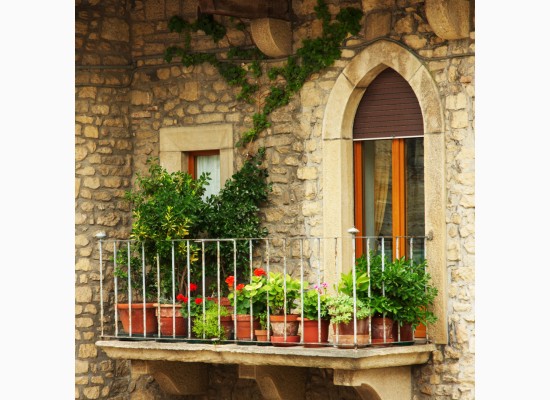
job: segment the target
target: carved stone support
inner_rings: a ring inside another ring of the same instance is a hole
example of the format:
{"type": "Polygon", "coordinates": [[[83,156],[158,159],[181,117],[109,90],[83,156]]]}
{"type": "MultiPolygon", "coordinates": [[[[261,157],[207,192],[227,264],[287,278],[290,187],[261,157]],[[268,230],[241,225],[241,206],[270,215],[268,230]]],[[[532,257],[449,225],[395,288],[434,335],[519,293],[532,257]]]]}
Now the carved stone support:
{"type": "Polygon", "coordinates": [[[132,360],[131,367],[131,372],[133,376],[145,374],[149,374],[153,376],[159,385],[167,394],[178,395],[193,395],[205,393],[208,388],[208,374],[207,365],[203,363],[187,363],[160,361],[148,361],[132,360]]]}
{"type": "Polygon", "coordinates": [[[399,400],[412,398],[411,379],[411,366],[402,366],[400,367],[384,368],[361,370],[334,370],[334,375],[333,379],[335,385],[350,386],[354,387],[355,391],[360,395],[363,400],[399,400]]]}
{"type": "Polygon", "coordinates": [[[305,398],[305,390],[306,368],[281,366],[251,366],[239,365],[239,378],[248,379],[255,379],[259,387],[263,397],[267,400],[301,400],[305,398]]]}
{"type": "Polygon", "coordinates": [[[460,39],[469,37],[470,25],[469,13],[470,13],[470,0],[425,0],[426,15],[429,23],[436,35],[444,39],[460,39]]]}

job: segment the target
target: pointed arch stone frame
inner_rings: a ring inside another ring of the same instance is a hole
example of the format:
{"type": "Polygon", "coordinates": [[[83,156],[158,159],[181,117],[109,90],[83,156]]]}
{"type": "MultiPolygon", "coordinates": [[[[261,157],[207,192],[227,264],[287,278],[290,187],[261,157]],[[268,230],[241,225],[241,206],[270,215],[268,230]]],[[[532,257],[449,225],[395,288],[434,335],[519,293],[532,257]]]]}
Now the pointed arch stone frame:
{"type": "MultiPolygon", "coordinates": [[[[438,317],[437,323],[428,327],[429,337],[439,344],[448,344],[446,301],[447,276],[446,272],[445,179],[445,129],[443,105],[435,82],[425,65],[410,52],[403,47],[392,42],[382,40],[369,45],[353,58],[338,77],[329,96],[325,110],[322,129],[323,149],[322,177],[323,181],[323,225],[324,237],[351,237],[347,230],[354,226],[354,213],[352,155],[352,136],[353,121],[359,102],[367,87],[380,72],[390,67],[400,74],[410,85],[417,97],[422,112],[424,128],[425,206],[425,224],[426,234],[432,239],[427,241],[426,257],[432,281],[439,291],[433,310],[438,317]]],[[[334,278],[342,270],[349,270],[354,261],[352,240],[345,240],[340,243],[336,259],[333,250],[327,249],[324,260],[334,259],[335,264],[325,266],[335,271],[334,278]]]]}

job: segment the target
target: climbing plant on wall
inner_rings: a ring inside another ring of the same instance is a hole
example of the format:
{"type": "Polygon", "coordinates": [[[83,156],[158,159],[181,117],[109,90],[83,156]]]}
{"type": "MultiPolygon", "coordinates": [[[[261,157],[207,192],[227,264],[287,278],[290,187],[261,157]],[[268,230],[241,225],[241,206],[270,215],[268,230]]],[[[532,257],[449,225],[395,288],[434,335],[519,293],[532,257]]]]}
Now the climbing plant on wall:
{"type": "MultiPolygon", "coordinates": [[[[253,126],[243,134],[237,145],[242,146],[255,140],[259,134],[271,125],[267,118],[273,110],[288,104],[293,96],[299,91],[310,76],[332,65],[341,55],[340,45],[348,34],[355,35],[359,33],[362,10],[350,7],[341,9],[333,21],[324,0],[318,0],[315,9],[317,17],[322,21],[323,31],[321,37],[303,40],[301,49],[288,57],[284,66],[269,68],[267,72],[270,83],[269,89],[261,104],[257,104],[258,110],[253,116],[253,126]]],[[[192,52],[190,44],[190,31],[202,30],[216,42],[225,36],[226,28],[217,22],[210,16],[202,15],[193,23],[189,23],[177,16],[171,18],[169,25],[170,31],[185,34],[184,47],[172,46],[166,49],[165,60],[170,63],[175,56],[179,57],[185,66],[197,65],[206,62],[211,63],[230,86],[238,86],[242,89],[236,98],[249,103],[253,102],[253,94],[259,90],[257,79],[263,74],[259,63],[266,58],[257,48],[249,49],[234,47],[227,53],[227,60],[220,60],[212,53],[192,52]],[[251,66],[247,68],[234,60],[251,59],[251,66]]]]}

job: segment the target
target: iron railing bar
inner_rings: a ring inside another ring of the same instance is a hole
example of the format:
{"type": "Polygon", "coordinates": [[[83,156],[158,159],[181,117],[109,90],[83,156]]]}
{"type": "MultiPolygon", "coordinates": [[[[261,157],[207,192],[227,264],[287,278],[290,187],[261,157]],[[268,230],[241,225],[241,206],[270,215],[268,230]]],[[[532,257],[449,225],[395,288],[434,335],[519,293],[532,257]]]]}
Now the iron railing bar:
{"type": "Polygon", "coordinates": [[[237,302],[236,289],[237,267],[237,243],[235,239],[233,239],[233,259],[234,275],[233,273],[234,278],[233,283],[234,315],[234,325],[235,337],[237,334],[237,302]]]}
{"type": "Polygon", "coordinates": [[[114,278],[114,307],[115,317],[114,321],[115,329],[115,336],[118,337],[118,278],[116,274],[117,266],[118,268],[117,261],[117,250],[116,241],[114,244],[114,254],[113,258],[114,262],[114,268],[113,272],[114,278]]]}
{"type": "Polygon", "coordinates": [[[130,242],[128,242],[128,297],[129,311],[128,309],[129,315],[129,336],[132,337],[132,311],[131,313],[132,307],[132,300],[131,279],[131,259],[130,242]]]}
{"type": "MultiPolygon", "coordinates": [[[[382,257],[381,266],[382,274],[384,273],[385,269],[385,246],[384,242],[385,238],[383,236],[382,238],[382,252],[381,250],[382,257]]],[[[385,313],[385,310],[382,314],[382,321],[383,331],[382,329],[383,335],[383,343],[386,343],[385,321],[385,319],[386,311],[385,313]]],[[[385,296],[385,283],[383,279],[382,281],[382,294],[384,298],[385,296]]]]}
{"type": "MultiPolygon", "coordinates": [[[[205,279],[205,243],[203,240],[202,245],[202,261],[201,265],[202,279],[202,309],[203,313],[202,317],[203,323],[203,328],[206,324],[206,304],[205,297],[206,299],[205,292],[206,288],[205,279]]],[[[203,329],[202,337],[205,339],[205,330],[203,329]]]]}
{"type": "Polygon", "coordinates": [[[358,231],[356,228],[352,228],[347,231],[351,234],[352,240],[352,275],[353,297],[353,316],[354,346],[356,349],[358,344],[357,341],[357,304],[356,281],[356,236],[355,236],[358,231]]]}
{"type": "MultiPolygon", "coordinates": [[[[254,326],[253,306],[253,302],[251,298],[249,302],[250,310],[250,336],[249,336],[251,340],[254,340],[254,326]]],[[[253,256],[252,252],[253,248],[253,244],[252,240],[249,240],[249,278],[251,282],[252,277],[253,261],[253,256]]]]}
{"type": "Polygon", "coordinates": [[[283,257],[284,262],[283,269],[283,297],[284,301],[283,306],[283,317],[284,325],[283,323],[284,328],[283,335],[283,341],[286,342],[287,340],[287,334],[286,330],[287,316],[286,317],[287,309],[287,284],[286,280],[287,266],[286,243],[286,239],[284,239],[283,244],[283,257]]]}
{"type": "Polygon", "coordinates": [[[187,338],[190,339],[191,337],[191,306],[190,279],[191,270],[190,265],[190,242],[191,241],[187,240],[187,275],[187,292],[186,290],[187,298],[187,323],[188,327],[187,332],[187,338]]]}
{"type": "Polygon", "coordinates": [[[220,286],[221,288],[220,277],[220,241],[217,241],[217,258],[216,256],[217,264],[217,289],[218,317],[218,329],[221,333],[221,301],[222,303],[221,295],[221,291],[220,286]]]}
{"type": "Polygon", "coordinates": [[[103,338],[104,332],[104,315],[103,284],[103,256],[102,258],[103,253],[102,242],[104,235],[99,234],[95,236],[99,238],[99,257],[100,287],[100,323],[101,335],[103,338]]]}
{"type": "Polygon", "coordinates": [[[160,259],[158,251],[156,256],[157,260],[157,307],[158,313],[157,317],[158,329],[158,335],[160,338],[161,334],[161,324],[160,317],[161,319],[160,312],[160,308],[161,310],[160,303],[160,291],[161,291],[160,287],[161,283],[160,266],[160,259]]]}
{"type": "Polygon", "coordinates": [[[172,251],[172,305],[172,327],[173,325],[172,333],[172,337],[175,338],[176,325],[175,308],[175,295],[176,297],[175,290],[176,281],[175,270],[175,244],[173,240],[171,241],[172,247],[171,245],[172,251]]]}
{"type": "Polygon", "coordinates": [[[143,288],[142,295],[142,301],[143,307],[142,311],[143,317],[143,332],[144,338],[147,337],[146,310],[146,292],[145,283],[146,285],[145,276],[145,249],[144,242],[142,242],[142,290],[143,288]]]}
{"type": "Polygon", "coordinates": [[[303,334],[304,330],[304,313],[303,309],[304,299],[304,275],[303,254],[303,240],[300,240],[300,279],[301,289],[300,298],[302,306],[301,309],[301,317],[300,321],[302,332],[302,336],[300,339],[300,343],[304,343],[304,337],[305,335],[303,334]]]}
{"type": "Polygon", "coordinates": [[[320,345],[321,341],[321,290],[322,292],[321,286],[320,271],[321,265],[320,267],[321,249],[321,240],[322,239],[318,238],[318,243],[317,266],[317,282],[318,288],[317,295],[318,305],[317,303],[318,317],[318,342],[320,345]]]}
{"type": "MultiPolygon", "coordinates": [[[[267,336],[267,340],[270,341],[271,339],[270,330],[271,332],[270,318],[269,297],[269,292],[266,291],[266,320],[267,336]]],[[[270,251],[269,240],[270,239],[266,238],[266,253],[267,257],[266,270],[267,277],[266,275],[266,281],[269,277],[270,269],[270,251]]]]}

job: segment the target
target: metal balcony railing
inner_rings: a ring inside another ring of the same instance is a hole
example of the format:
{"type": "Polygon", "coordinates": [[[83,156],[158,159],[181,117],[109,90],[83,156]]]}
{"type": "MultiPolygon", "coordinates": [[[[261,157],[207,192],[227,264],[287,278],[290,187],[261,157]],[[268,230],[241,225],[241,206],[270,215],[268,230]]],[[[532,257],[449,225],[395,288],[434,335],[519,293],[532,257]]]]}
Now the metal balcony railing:
{"type": "MultiPolygon", "coordinates": [[[[429,336],[407,331],[397,322],[383,330],[381,339],[375,338],[374,316],[372,310],[375,289],[373,283],[375,267],[384,271],[388,262],[401,258],[406,260],[403,269],[414,263],[421,264],[426,255],[426,237],[359,237],[352,229],[348,238],[319,238],[297,237],[290,238],[176,239],[160,243],[105,239],[105,234],[98,234],[100,287],[101,337],[123,340],[144,340],[251,344],[264,345],[277,343],[274,339],[274,329],[267,329],[267,342],[260,341],[255,332],[259,310],[268,327],[275,328],[269,322],[274,310],[268,305],[276,296],[270,292],[262,293],[255,303],[238,303],[237,307],[227,298],[244,291],[243,286],[253,284],[269,285],[270,274],[288,275],[292,280],[283,279],[281,284],[283,323],[289,322],[291,314],[299,314],[298,335],[283,328],[281,345],[295,345],[309,347],[331,346],[353,348],[378,345],[426,343],[429,336]],[[350,331],[343,332],[341,326],[331,322],[328,334],[321,317],[322,302],[339,291],[343,276],[351,277],[351,285],[347,285],[353,306],[350,331]],[[313,339],[305,336],[304,302],[309,291],[317,291],[317,330],[313,339]],[[368,310],[366,334],[361,332],[364,321],[357,318],[361,300],[368,310]],[[238,335],[244,323],[249,321],[248,334],[238,335]],[[362,264],[358,262],[358,247],[365,256],[362,264]],[[194,333],[196,324],[204,327],[202,334],[194,333]],[[240,316],[243,304],[247,309],[245,321],[240,316]],[[208,321],[217,335],[206,329],[208,321]],[[292,293],[297,294],[294,303],[289,303],[292,293]],[[373,266],[374,256],[382,263],[373,266]],[[367,276],[366,285],[361,276],[364,272],[367,276]],[[300,337],[291,343],[288,338],[300,337]]],[[[382,282],[381,296],[387,296],[382,282]]]]}

